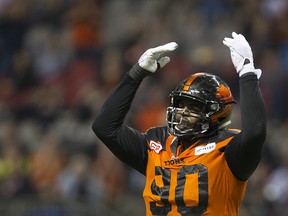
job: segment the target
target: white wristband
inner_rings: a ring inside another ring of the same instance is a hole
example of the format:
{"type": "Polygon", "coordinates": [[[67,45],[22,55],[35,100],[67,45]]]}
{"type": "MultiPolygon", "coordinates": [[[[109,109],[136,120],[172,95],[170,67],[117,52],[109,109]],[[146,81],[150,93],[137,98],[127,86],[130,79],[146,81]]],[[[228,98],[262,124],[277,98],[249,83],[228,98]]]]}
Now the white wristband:
{"type": "Polygon", "coordinates": [[[239,77],[243,76],[244,74],[252,72],[256,74],[258,79],[260,78],[262,73],[261,69],[255,69],[254,65],[251,63],[249,64],[243,65],[243,66],[239,73],[239,77]]]}

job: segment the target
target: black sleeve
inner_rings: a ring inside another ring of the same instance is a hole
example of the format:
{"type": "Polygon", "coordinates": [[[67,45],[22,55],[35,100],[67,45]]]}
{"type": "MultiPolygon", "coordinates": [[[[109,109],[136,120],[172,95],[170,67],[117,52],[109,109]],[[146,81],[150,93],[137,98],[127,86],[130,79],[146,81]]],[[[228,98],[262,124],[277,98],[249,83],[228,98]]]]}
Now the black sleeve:
{"type": "Polygon", "coordinates": [[[250,74],[243,75],[240,79],[240,97],[241,119],[241,133],[240,133],[234,137],[227,147],[225,151],[225,157],[230,168],[232,172],[238,179],[243,180],[247,180],[252,174],[260,161],[262,153],[262,149],[265,141],[266,135],[266,127],[267,123],[264,103],[261,92],[259,86],[259,81],[254,73],[248,73],[250,74]]]}
{"type": "Polygon", "coordinates": [[[124,124],[125,117],[130,108],[130,107],[143,78],[147,75],[147,71],[143,70],[137,63],[125,76],[115,89],[113,91],[107,99],[94,120],[92,128],[94,132],[98,137],[111,151],[115,156],[125,163],[131,166],[140,172],[145,175],[147,156],[147,145],[145,136],[138,131],[124,124]]]}

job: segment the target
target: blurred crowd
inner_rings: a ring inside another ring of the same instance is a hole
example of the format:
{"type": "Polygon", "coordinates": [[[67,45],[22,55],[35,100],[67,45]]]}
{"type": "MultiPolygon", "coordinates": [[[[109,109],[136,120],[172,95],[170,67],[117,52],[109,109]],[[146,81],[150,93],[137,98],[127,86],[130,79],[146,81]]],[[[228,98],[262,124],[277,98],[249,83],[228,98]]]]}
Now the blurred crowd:
{"type": "MultiPolygon", "coordinates": [[[[288,215],[288,84],[288,0],[185,0],[179,1],[165,0],[7,0],[0,0],[0,201],[12,201],[19,198],[33,197],[41,200],[88,203],[103,202],[115,209],[119,213],[123,209],[134,208],[131,202],[121,202],[127,195],[141,198],[145,177],[127,167],[112,155],[93,133],[91,128],[93,119],[109,93],[127,71],[131,68],[146,49],[176,40],[180,47],[171,56],[172,61],[158,73],[148,78],[142,83],[127,119],[127,123],[143,132],[152,126],[165,124],[165,116],[171,90],[185,77],[192,73],[203,71],[219,75],[229,84],[237,102],[232,119],[232,127],[240,127],[238,78],[231,61],[229,51],[222,43],[223,38],[231,36],[232,31],[245,35],[253,50],[256,68],[262,68],[261,86],[266,105],[268,120],[268,133],[262,161],[250,180],[247,192],[240,212],[242,216],[288,215]],[[122,208],[115,207],[119,201],[122,208]]],[[[134,203],[134,207],[139,210],[139,206],[134,203]]]]}

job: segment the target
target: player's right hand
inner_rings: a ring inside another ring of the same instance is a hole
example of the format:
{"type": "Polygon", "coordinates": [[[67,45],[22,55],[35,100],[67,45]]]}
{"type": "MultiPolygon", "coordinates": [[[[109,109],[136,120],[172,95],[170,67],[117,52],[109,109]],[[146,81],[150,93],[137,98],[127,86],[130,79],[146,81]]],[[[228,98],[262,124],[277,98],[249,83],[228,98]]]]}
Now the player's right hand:
{"type": "Polygon", "coordinates": [[[170,58],[167,56],[163,56],[162,58],[162,55],[175,50],[178,46],[178,44],[174,42],[171,42],[164,45],[153,48],[151,48],[144,52],[144,54],[139,58],[138,63],[140,66],[142,68],[152,73],[156,72],[157,70],[158,69],[163,67],[168,63],[170,62],[170,58]]]}

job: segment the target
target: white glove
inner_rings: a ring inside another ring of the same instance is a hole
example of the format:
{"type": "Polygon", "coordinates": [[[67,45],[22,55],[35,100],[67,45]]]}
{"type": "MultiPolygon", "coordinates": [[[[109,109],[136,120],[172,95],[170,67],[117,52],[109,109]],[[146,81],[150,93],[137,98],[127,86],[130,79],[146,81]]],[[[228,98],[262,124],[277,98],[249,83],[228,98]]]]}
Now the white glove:
{"type": "Polygon", "coordinates": [[[141,66],[140,67],[150,72],[154,73],[158,68],[158,67],[162,68],[163,67],[168,63],[170,62],[170,58],[167,56],[161,57],[160,59],[160,56],[168,52],[174,51],[178,46],[178,44],[174,42],[171,42],[164,45],[153,48],[148,49],[140,58],[137,63],[141,66]]]}
{"type": "Polygon", "coordinates": [[[225,37],[223,41],[223,44],[230,48],[230,52],[232,61],[235,68],[240,77],[245,74],[250,72],[254,72],[257,76],[258,80],[261,76],[262,72],[260,69],[255,69],[254,65],[253,54],[250,45],[242,34],[238,34],[234,32],[233,31],[232,36],[234,38],[229,38],[225,37]]]}

